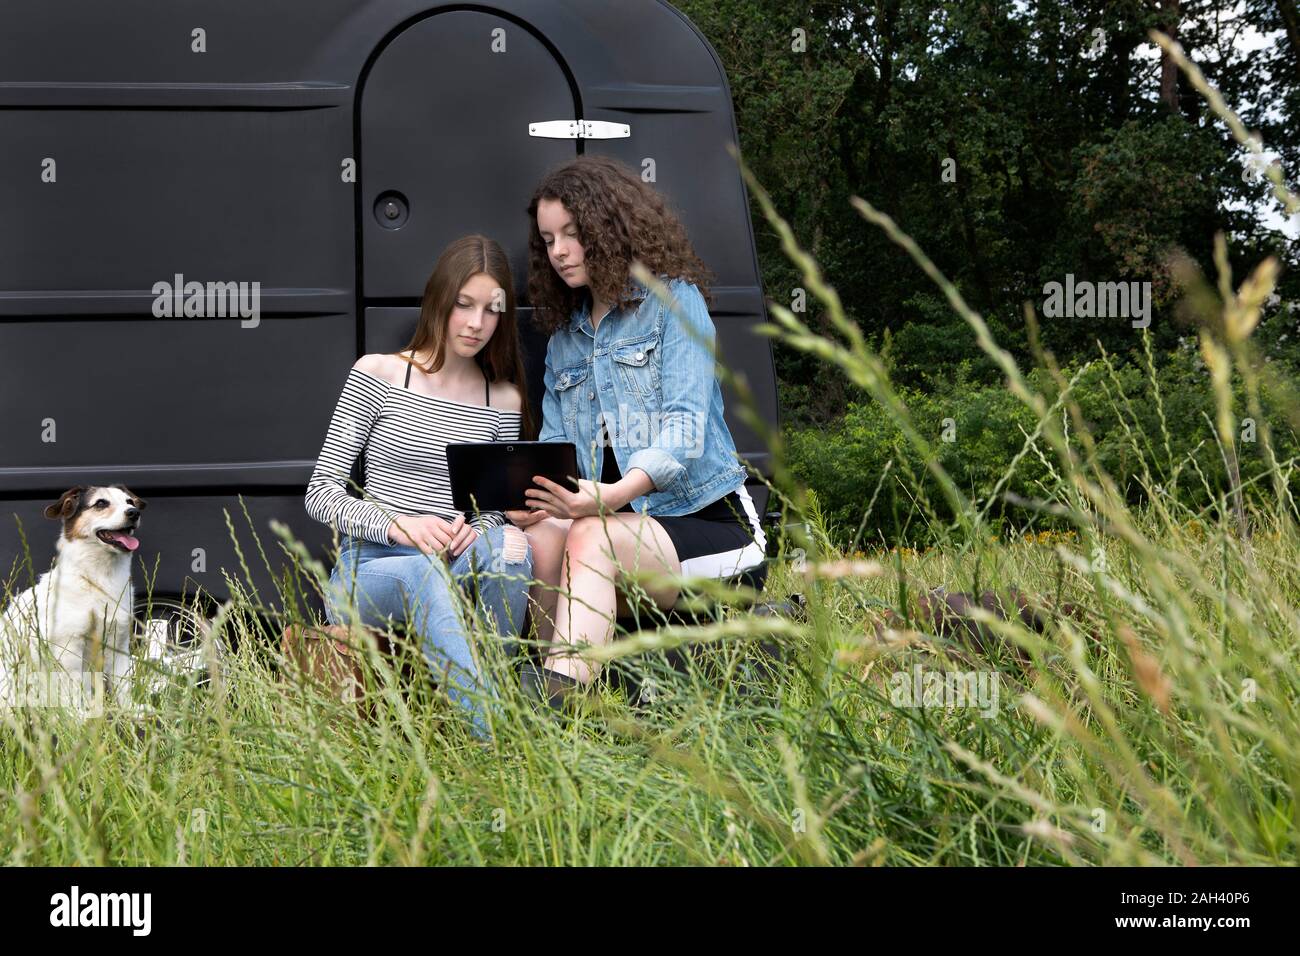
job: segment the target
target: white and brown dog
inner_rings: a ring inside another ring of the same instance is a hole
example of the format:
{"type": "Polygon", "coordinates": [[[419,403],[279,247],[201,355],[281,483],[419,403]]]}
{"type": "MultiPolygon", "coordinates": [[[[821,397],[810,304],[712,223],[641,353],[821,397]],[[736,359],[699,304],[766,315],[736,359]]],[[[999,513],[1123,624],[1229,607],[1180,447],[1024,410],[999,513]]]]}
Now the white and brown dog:
{"type": "MultiPolygon", "coordinates": [[[[103,674],[101,688],[121,703],[128,701],[134,595],[131,579],[131,560],[140,543],[135,536],[146,502],[120,484],[111,486],[72,487],[44,511],[46,517],[63,521],[54,564],[33,587],[16,595],[0,617],[0,708],[5,704],[4,691],[12,698],[20,687],[30,686],[30,678],[21,681],[18,674],[35,664],[41,674],[50,671],[38,663],[45,654],[62,671],[64,678],[83,682],[90,676],[103,674]]],[[[73,705],[84,716],[87,708],[73,705]]]]}

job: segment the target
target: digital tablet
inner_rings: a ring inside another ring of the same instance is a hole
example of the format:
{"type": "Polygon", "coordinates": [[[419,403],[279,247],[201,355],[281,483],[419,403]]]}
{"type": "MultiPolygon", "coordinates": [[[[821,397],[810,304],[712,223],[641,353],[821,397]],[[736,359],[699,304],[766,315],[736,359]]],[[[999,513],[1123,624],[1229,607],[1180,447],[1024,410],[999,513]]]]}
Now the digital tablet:
{"type": "Polygon", "coordinates": [[[567,478],[579,476],[575,445],[570,442],[543,442],[514,441],[486,443],[451,443],[446,448],[454,507],[472,516],[476,507],[478,511],[522,510],[529,507],[524,491],[535,486],[533,476],[540,475],[567,488],[574,488],[567,478]]]}

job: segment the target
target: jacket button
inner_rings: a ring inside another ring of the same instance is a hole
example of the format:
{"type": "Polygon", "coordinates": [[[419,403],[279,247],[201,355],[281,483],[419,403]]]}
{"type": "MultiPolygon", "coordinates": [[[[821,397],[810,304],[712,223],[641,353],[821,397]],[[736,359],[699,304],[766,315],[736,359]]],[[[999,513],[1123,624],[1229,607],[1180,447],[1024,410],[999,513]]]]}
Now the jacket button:
{"type": "Polygon", "coordinates": [[[635,358],[638,362],[643,361],[645,357],[644,353],[640,351],[636,353],[635,358]]]}
{"type": "Polygon", "coordinates": [[[589,393],[589,400],[594,400],[595,394],[594,395],[594,390],[590,390],[589,393]]]}

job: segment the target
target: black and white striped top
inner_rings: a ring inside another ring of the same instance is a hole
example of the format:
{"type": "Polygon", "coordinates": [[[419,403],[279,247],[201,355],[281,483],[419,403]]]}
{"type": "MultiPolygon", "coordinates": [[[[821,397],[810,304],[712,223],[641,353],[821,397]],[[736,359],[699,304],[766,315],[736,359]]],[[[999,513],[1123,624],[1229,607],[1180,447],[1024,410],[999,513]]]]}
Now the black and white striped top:
{"type": "MultiPolygon", "coordinates": [[[[353,367],[349,372],[306,492],[305,504],[308,515],[344,533],[381,544],[393,544],[386,532],[395,516],[435,514],[452,521],[459,512],[453,508],[445,446],[450,443],[518,440],[522,418],[518,411],[468,404],[412,391],[353,367]],[[365,449],[363,484],[365,499],[354,498],[348,492],[348,482],[354,460],[365,449]]],[[[484,512],[469,519],[480,531],[505,523],[501,512],[484,512]]]]}

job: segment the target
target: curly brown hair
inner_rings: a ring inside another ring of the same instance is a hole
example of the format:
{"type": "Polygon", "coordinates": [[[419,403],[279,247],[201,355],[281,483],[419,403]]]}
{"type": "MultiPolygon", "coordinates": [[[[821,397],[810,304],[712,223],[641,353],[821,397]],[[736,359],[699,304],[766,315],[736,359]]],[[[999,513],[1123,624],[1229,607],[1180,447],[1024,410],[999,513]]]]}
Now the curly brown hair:
{"type": "Polygon", "coordinates": [[[712,303],[708,285],[714,277],[693,250],[684,226],[662,196],[629,167],[609,157],[585,154],[550,171],[538,185],[528,207],[530,219],[528,295],[537,325],[549,334],[567,326],[574,311],[583,305],[592,291],[619,309],[640,300],[628,288],[631,262],[640,260],[653,274],[695,283],[708,303],[712,303]],[[575,221],[592,289],[569,287],[554,269],[537,226],[537,206],[543,200],[559,200],[575,221]]]}

